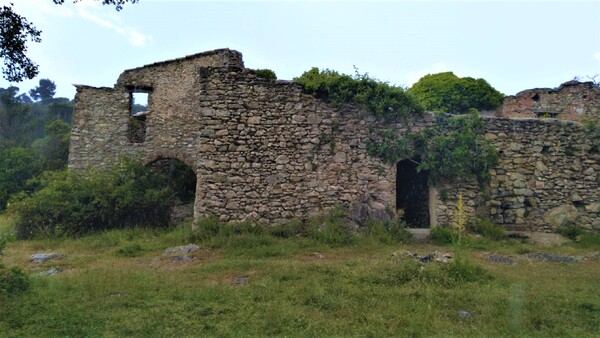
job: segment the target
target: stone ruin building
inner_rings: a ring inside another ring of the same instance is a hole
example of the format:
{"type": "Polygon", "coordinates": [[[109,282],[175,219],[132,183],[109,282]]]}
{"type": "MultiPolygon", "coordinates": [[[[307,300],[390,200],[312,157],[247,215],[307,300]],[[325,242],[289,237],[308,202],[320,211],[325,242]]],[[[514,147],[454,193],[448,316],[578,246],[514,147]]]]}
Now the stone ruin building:
{"type": "Polygon", "coordinates": [[[500,110],[499,115],[509,117],[544,118],[555,118],[567,120],[580,121],[583,119],[600,119],[600,86],[592,82],[580,82],[576,80],[572,80],[562,84],[557,88],[552,89],[548,88],[540,88],[525,90],[520,92],[513,96],[507,96],[500,110]]]}
{"type": "MultiPolygon", "coordinates": [[[[100,88],[78,85],[69,156],[69,168],[102,167],[112,164],[120,155],[139,156],[147,163],[171,159],[182,161],[196,173],[194,218],[213,214],[223,221],[252,220],[265,223],[293,218],[304,218],[339,205],[346,206],[355,214],[382,217],[395,214],[396,209],[404,209],[406,219],[411,226],[424,227],[451,224],[458,196],[462,195],[468,212],[487,215],[496,223],[510,228],[551,231],[561,224],[574,224],[589,229],[600,230],[600,160],[599,137],[577,122],[550,119],[505,117],[514,115],[528,117],[547,110],[561,114],[583,114],[576,105],[559,110],[560,95],[569,95],[574,85],[565,84],[555,91],[541,90],[538,95],[522,92],[514,98],[508,98],[502,117],[485,118],[486,130],[484,137],[495,145],[500,153],[500,165],[493,170],[490,185],[482,188],[474,181],[451,182],[432,187],[427,184],[427,172],[417,173],[415,161],[404,159],[391,166],[367,154],[365,141],[373,130],[383,127],[383,123],[357,106],[337,109],[318,99],[303,93],[301,86],[295,82],[260,78],[255,71],[244,67],[241,53],[227,48],[156,63],[124,71],[113,88],[100,88]],[[147,112],[132,112],[132,97],[137,93],[148,93],[147,112]]],[[[418,117],[385,125],[400,134],[435,124],[431,113],[418,117]]],[[[593,107],[593,116],[598,116],[598,99],[590,95],[581,100],[582,107],[593,107]]]]}

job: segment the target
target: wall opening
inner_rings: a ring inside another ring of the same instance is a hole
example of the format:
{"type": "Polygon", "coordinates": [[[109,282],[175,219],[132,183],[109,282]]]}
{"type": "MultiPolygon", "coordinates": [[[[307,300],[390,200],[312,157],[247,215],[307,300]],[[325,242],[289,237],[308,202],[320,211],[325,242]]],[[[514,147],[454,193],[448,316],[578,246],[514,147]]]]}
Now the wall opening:
{"type": "Polygon", "coordinates": [[[171,158],[159,158],[147,164],[149,167],[168,176],[168,185],[172,188],[176,195],[177,201],[172,213],[172,218],[175,223],[181,222],[193,218],[193,211],[196,192],[196,173],[191,167],[179,159],[171,158]]]}
{"type": "Polygon", "coordinates": [[[146,136],[147,117],[149,110],[149,103],[151,88],[132,88],[130,91],[130,102],[128,130],[128,140],[132,143],[144,143],[146,136]]]}
{"type": "Polygon", "coordinates": [[[430,226],[429,203],[429,197],[428,174],[426,171],[417,172],[418,163],[417,159],[406,159],[397,163],[396,180],[396,208],[398,213],[406,222],[408,227],[413,228],[427,228],[430,226]]]}

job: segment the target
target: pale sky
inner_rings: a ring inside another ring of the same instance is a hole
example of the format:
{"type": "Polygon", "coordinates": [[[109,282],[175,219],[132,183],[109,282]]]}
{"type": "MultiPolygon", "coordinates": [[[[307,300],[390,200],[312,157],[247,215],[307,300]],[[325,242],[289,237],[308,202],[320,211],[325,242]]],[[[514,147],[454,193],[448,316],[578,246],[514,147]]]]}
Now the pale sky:
{"type": "MultiPolygon", "coordinates": [[[[40,74],[36,79],[16,84],[23,93],[36,86],[40,78],[49,78],[57,84],[57,96],[73,98],[75,90],[72,84],[112,87],[123,70],[151,63],[220,48],[231,48],[243,53],[246,68],[271,68],[280,79],[291,79],[314,67],[334,69],[352,75],[356,66],[360,72],[397,85],[410,86],[425,74],[452,71],[459,76],[482,77],[504,94],[511,95],[525,89],[540,87],[555,87],[578,76],[584,77],[600,74],[600,1],[546,1],[283,1],[204,1],[142,0],[136,5],[128,5],[120,12],[92,1],[54,5],[51,0],[12,0],[16,11],[42,30],[42,43],[30,43],[28,56],[40,65],[40,74]]],[[[11,85],[2,79],[0,88],[11,85]]],[[[0,6],[12,1],[0,0],[0,6]]]]}

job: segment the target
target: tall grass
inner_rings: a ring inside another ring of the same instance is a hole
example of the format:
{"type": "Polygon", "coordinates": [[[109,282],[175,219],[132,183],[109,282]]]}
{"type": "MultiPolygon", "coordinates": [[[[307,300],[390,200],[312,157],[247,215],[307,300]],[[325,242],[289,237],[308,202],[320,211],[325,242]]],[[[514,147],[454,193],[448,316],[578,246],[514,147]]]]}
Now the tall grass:
{"type": "MultiPolygon", "coordinates": [[[[554,264],[519,261],[512,265],[489,263],[479,252],[464,245],[461,262],[421,264],[412,259],[390,255],[394,251],[405,250],[422,254],[447,248],[425,244],[407,244],[394,240],[383,223],[375,223],[361,234],[352,233],[353,241],[318,234],[330,223],[337,227],[341,217],[325,217],[312,224],[300,222],[270,228],[249,224],[220,224],[213,218],[202,220],[195,229],[188,223],[169,229],[140,228],[112,230],[79,238],[43,239],[9,242],[6,252],[7,260],[24,263],[31,253],[47,249],[68,254],[64,259],[37,266],[26,264],[25,271],[29,276],[57,265],[63,271],[55,276],[31,276],[30,290],[2,302],[0,309],[0,336],[367,336],[595,336],[600,320],[600,300],[595,282],[600,278],[600,261],[588,261],[578,264],[554,264]],[[161,254],[165,248],[190,243],[198,244],[201,250],[188,254],[192,263],[176,263],[161,254]],[[235,283],[239,276],[248,279],[248,284],[235,283]],[[468,312],[470,317],[461,317],[461,311],[468,312]]],[[[504,251],[518,249],[510,242],[498,242],[504,251]]]]}

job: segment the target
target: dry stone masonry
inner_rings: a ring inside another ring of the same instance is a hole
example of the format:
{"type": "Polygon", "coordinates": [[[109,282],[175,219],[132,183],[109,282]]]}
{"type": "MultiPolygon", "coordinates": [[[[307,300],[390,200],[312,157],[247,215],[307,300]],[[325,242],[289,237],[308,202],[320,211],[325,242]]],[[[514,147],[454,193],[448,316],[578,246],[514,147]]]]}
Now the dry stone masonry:
{"type": "MultiPolygon", "coordinates": [[[[102,167],[112,164],[121,155],[139,156],[148,163],[160,158],[174,158],[183,161],[195,171],[197,178],[194,218],[214,214],[224,221],[256,220],[264,223],[293,218],[303,218],[339,205],[348,206],[362,216],[388,217],[396,214],[399,175],[406,175],[404,166],[387,164],[367,154],[365,140],[385,124],[357,106],[335,109],[322,101],[303,93],[300,85],[291,81],[261,79],[253,70],[244,68],[241,53],[226,48],[153,64],[123,72],[113,88],[78,86],[69,157],[69,168],[102,167]],[[131,115],[132,93],[149,93],[148,111],[140,116],[131,115]]],[[[447,225],[451,223],[458,193],[463,194],[468,211],[488,214],[499,224],[548,231],[561,224],[572,223],[588,228],[600,229],[600,197],[598,136],[593,137],[580,123],[553,120],[488,118],[485,138],[493,142],[501,152],[501,165],[494,170],[490,187],[481,187],[475,182],[453,182],[423,191],[419,198],[426,205],[417,212],[428,214],[430,224],[447,225]]],[[[418,130],[434,123],[433,115],[426,114],[385,125],[402,135],[409,130],[418,130]]]]}
{"type": "Polygon", "coordinates": [[[600,119],[600,87],[592,82],[581,82],[573,80],[562,84],[557,88],[552,89],[548,88],[543,88],[531,89],[519,92],[514,96],[507,96],[500,111],[500,115],[508,117],[529,117],[554,118],[579,121],[583,118],[591,118],[600,119]]]}

